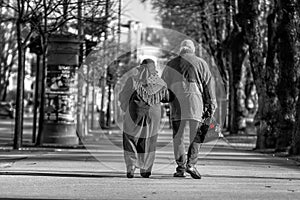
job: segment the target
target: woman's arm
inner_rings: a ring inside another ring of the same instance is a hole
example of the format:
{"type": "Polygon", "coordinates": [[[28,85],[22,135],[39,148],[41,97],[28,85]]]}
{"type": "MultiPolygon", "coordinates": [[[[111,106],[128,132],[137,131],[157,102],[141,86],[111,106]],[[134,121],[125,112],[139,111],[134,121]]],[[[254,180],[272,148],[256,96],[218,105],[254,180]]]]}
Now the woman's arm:
{"type": "Polygon", "coordinates": [[[133,91],[133,80],[130,76],[130,78],[128,78],[119,95],[120,106],[121,108],[124,112],[126,111],[129,104],[129,102],[130,98],[133,93],[134,89],[133,91]]]}

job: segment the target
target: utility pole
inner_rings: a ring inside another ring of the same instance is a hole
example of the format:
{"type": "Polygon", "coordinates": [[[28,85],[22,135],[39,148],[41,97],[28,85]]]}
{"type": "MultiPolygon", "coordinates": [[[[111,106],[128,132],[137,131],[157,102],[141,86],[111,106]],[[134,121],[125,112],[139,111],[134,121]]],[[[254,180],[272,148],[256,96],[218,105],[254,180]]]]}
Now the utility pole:
{"type": "Polygon", "coordinates": [[[33,121],[33,128],[32,143],[36,143],[36,133],[37,115],[37,111],[39,99],[39,93],[40,87],[39,89],[40,73],[40,54],[37,53],[36,56],[37,59],[36,64],[36,74],[35,87],[34,100],[33,121]]]}
{"type": "Polygon", "coordinates": [[[87,70],[86,86],[85,93],[85,99],[84,116],[84,135],[87,135],[89,130],[89,113],[90,115],[89,110],[89,96],[90,82],[89,78],[91,77],[89,77],[90,71],[90,66],[89,64],[85,66],[87,70]]]}
{"type": "MultiPolygon", "coordinates": [[[[39,34],[38,36],[30,38],[29,50],[30,48],[30,53],[35,53],[36,55],[36,65],[35,82],[34,93],[33,120],[32,140],[32,143],[35,144],[36,142],[37,131],[38,109],[40,101],[40,86],[41,80],[40,59],[42,54],[41,37],[39,34]]],[[[39,14],[35,16],[31,19],[36,23],[32,24],[32,30],[36,29],[36,28],[41,26],[42,20],[42,13],[37,13],[39,14]]]]}
{"type": "MultiPolygon", "coordinates": [[[[84,112],[83,121],[82,121],[84,125],[83,130],[83,132],[84,136],[88,135],[89,129],[89,114],[90,116],[89,109],[89,97],[90,81],[89,77],[90,71],[90,65],[88,64],[86,65],[84,65],[84,71],[86,68],[86,78],[87,76],[85,83],[85,101],[83,102],[84,106],[83,105],[84,112]]],[[[82,55],[81,62],[82,64],[85,63],[87,46],[85,42],[84,31],[84,29],[82,25],[81,26],[80,28],[81,34],[80,33],[81,38],[80,40],[82,43],[83,47],[81,53],[82,51],[82,55]]],[[[81,15],[82,17],[82,13],[85,13],[84,6],[83,8],[81,8],[81,15]]],[[[82,5],[80,6],[82,7],[82,5]]],[[[82,22],[82,18],[81,19],[82,22]]],[[[82,66],[83,68],[83,65],[82,66]]]]}
{"type": "Polygon", "coordinates": [[[94,119],[95,121],[94,117],[95,119],[94,113],[95,115],[95,85],[96,87],[95,82],[96,79],[95,74],[95,67],[93,67],[92,70],[92,77],[93,75],[92,80],[92,109],[91,124],[91,128],[93,131],[94,125],[94,119]]]}
{"type": "Polygon", "coordinates": [[[121,12],[122,0],[119,0],[118,15],[118,31],[117,29],[118,37],[117,51],[117,55],[119,55],[120,50],[120,46],[121,32],[121,12]]]}
{"type": "MultiPolygon", "coordinates": [[[[108,85],[108,96],[107,111],[106,115],[107,121],[106,126],[109,128],[111,125],[111,82],[109,82],[108,85]]],[[[108,13],[109,6],[108,8],[109,4],[109,0],[106,0],[106,22],[105,39],[105,46],[107,43],[107,41],[106,41],[108,37],[108,23],[109,11],[108,13]]],[[[110,71],[109,67],[110,68],[108,64],[107,65],[107,75],[109,74],[109,69],[110,71]]],[[[107,50],[107,47],[104,48],[107,50]]],[[[106,61],[107,63],[107,58],[106,61]]],[[[106,76],[107,77],[108,79],[108,76],[106,76]]]]}
{"type": "MultiPolygon", "coordinates": [[[[81,73],[78,74],[78,94],[77,99],[78,103],[77,110],[77,130],[78,134],[82,137],[83,135],[82,120],[83,116],[81,110],[82,112],[83,101],[82,97],[83,75],[83,71],[81,75],[81,73]]],[[[78,0],[78,23],[78,35],[79,41],[83,41],[83,36],[82,17],[82,0],[78,0]]],[[[83,44],[80,45],[79,63],[79,67],[82,67],[83,61],[83,44]]]]}
{"type": "MultiPolygon", "coordinates": [[[[108,35],[107,29],[108,27],[108,21],[109,11],[108,13],[109,5],[109,0],[106,0],[105,9],[105,24],[104,41],[103,49],[104,65],[104,71],[102,79],[102,89],[101,102],[100,119],[100,125],[101,127],[105,127],[105,121],[104,103],[105,97],[106,83],[107,73],[109,69],[105,67],[107,66],[107,60],[106,56],[107,52],[107,47],[106,47],[108,35]]],[[[108,113],[107,115],[109,115],[108,113]]]]}

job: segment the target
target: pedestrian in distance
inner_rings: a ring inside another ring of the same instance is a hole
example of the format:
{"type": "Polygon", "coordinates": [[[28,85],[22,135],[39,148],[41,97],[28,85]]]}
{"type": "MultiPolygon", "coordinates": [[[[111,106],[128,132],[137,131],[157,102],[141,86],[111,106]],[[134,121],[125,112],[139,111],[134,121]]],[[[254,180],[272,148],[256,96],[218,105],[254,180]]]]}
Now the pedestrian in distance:
{"type": "Polygon", "coordinates": [[[197,57],[195,54],[195,46],[192,40],[182,40],[180,47],[180,51],[179,55],[168,62],[162,74],[162,78],[167,84],[170,95],[170,107],[171,111],[170,115],[173,132],[173,141],[174,155],[177,165],[176,172],[174,173],[174,177],[186,177],[185,172],[189,173],[193,179],[200,179],[201,175],[196,168],[196,165],[200,148],[204,140],[209,126],[209,122],[217,106],[216,101],[214,80],[207,63],[201,58],[197,57]],[[188,149],[187,156],[186,156],[184,140],[184,131],[186,124],[189,124],[190,133],[189,134],[190,143],[188,149]]]}
{"type": "Polygon", "coordinates": [[[128,78],[122,90],[119,95],[119,99],[121,104],[121,109],[125,112],[125,116],[123,126],[123,140],[124,156],[128,178],[134,178],[134,173],[136,168],[140,168],[140,175],[145,178],[150,178],[155,157],[156,145],[161,119],[161,107],[160,102],[168,98],[168,92],[166,83],[159,77],[155,67],[154,61],[150,59],[145,59],[138,68],[138,72],[133,76],[128,78]]]}

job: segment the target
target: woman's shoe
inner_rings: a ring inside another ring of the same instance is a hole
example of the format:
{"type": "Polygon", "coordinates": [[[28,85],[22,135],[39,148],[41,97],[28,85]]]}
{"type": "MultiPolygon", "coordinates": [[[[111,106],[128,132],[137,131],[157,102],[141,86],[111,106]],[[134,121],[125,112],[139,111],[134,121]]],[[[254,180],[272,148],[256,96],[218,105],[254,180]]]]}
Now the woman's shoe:
{"type": "Polygon", "coordinates": [[[176,171],[173,175],[173,177],[186,177],[185,172],[183,171],[176,171]]]}
{"type": "Polygon", "coordinates": [[[130,172],[127,172],[127,178],[134,178],[134,174],[130,172]]]}
{"type": "Polygon", "coordinates": [[[134,178],[134,175],[135,167],[133,167],[129,170],[131,171],[128,171],[126,175],[127,175],[127,178],[134,178]]]}

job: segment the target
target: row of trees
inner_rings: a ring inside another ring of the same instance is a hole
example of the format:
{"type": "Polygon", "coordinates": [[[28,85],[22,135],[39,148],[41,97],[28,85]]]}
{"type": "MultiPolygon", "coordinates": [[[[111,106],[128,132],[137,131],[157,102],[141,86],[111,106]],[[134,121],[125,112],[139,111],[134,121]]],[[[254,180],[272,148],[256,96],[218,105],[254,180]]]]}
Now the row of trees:
{"type": "MultiPolygon", "coordinates": [[[[184,33],[199,42],[213,58],[222,76],[229,98],[229,106],[228,129],[232,134],[244,131],[245,126],[241,122],[255,114],[255,123],[257,130],[257,149],[274,148],[278,151],[284,151],[290,149],[292,153],[299,153],[300,127],[300,101],[298,101],[299,85],[298,67],[299,63],[299,18],[300,6],[297,0],[208,0],[195,1],[191,0],[149,0],[159,12],[159,17],[164,27],[184,33]],[[257,102],[252,100],[258,97],[257,102]]],[[[0,99],[5,99],[5,92],[13,65],[18,64],[18,77],[16,133],[22,133],[22,120],[24,91],[24,65],[28,46],[42,59],[43,70],[37,73],[41,75],[39,79],[44,80],[48,37],[52,34],[69,34],[73,31],[82,40],[87,38],[93,43],[87,43],[87,46],[101,42],[107,47],[108,41],[111,39],[109,48],[120,51],[119,38],[113,34],[116,30],[120,34],[120,20],[118,27],[110,23],[122,14],[114,9],[119,2],[107,0],[47,0],[20,0],[16,1],[6,0],[0,0],[0,33],[3,39],[0,44],[0,99]]],[[[108,66],[108,71],[104,67],[108,63],[101,57],[116,57],[115,53],[103,49],[95,52],[95,60],[92,55],[86,58],[92,68],[99,67],[96,71],[83,70],[84,80],[89,84],[90,76],[107,71],[107,79],[102,79],[102,98],[108,85],[109,99],[119,71],[119,61],[115,62],[108,66]]],[[[84,52],[82,47],[80,62],[83,62],[84,52]]],[[[36,88],[44,88],[43,80],[36,88]]],[[[37,100],[42,103],[42,92],[37,100]]],[[[124,59],[128,61],[129,55],[124,55],[124,59]]],[[[101,112],[104,106],[104,101],[102,99],[101,112]]],[[[20,141],[21,137],[14,138],[20,141]]],[[[94,78],[91,84],[95,84],[94,78]]]]}
{"type": "Polygon", "coordinates": [[[243,126],[240,121],[250,116],[252,107],[246,103],[257,94],[258,100],[258,108],[255,118],[255,123],[257,131],[257,141],[256,148],[260,149],[267,148],[274,148],[278,151],[290,150],[291,153],[300,153],[300,101],[298,101],[299,89],[299,73],[300,43],[299,22],[300,6],[298,0],[224,0],[220,1],[214,0],[202,0],[198,1],[188,0],[151,0],[153,7],[159,10],[160,18],[164,27],[176,30],[194,38],[197,42],[201,43],[214,59],[223,78],[229,98],[229,107],[228,130],[234,134],[243,131],[243,126]]]}
{"type": "MultiPolygon", "coordinates": [[[[2,40],[0,48],[1,52],[0,66],[1,75],[0,84],[0,99],[5,100],[5,93],[8,82],[8,78],[11,74],[12,66],[17,64],[17,34],[20,34],[22,50],[25,54],[28,47],[32,48],[35,53],[39,54],[43,54],[42,49],[43,40],[50,35],[55,34],[70,34],[70,31],[78,35],[78,21],[80,16],[81,20],[81,24],[84,35],[88,35],[90,40],[96,43],[103,40],[103,36],[106,31],[111,32],[112,27],[108,25],[112,21],[117,18],[114,7],[116,6],[114,2],[104,0],[100,1],[92,0],[84,1],[64,0],[53,0],[49,1],[37,0],[33,1],[25,0],[16,1],[6,0],[0,0],[0,32],[2,40]],[[17,25],[20,25],[20,33],[17,33],[17,25]],[[83,15],[78,16],[80,11],[83,15]],[[106,7],[108,10],[107,14],[105,11],[106,7]],[[81,10],[78,11],[80,4],[81,10]]],[[[21,65],[26,61],[22,61],[21,65]]]]}
{"type": "MultiPolygon", "coordinates": [[[[24,100],[24,85],[25,61],[30,49],[31,53],[35,53],[37,57],[37,66],[35,91],[36,95],[35,105],[44,105],[45,72],[47,64],[48,38],[52,35],[76,35],[80,41],[87,41],[82,44],[80,55],[80,64],[84,63],[84,58],[91,50],[92,46],[96,46],[100,42],[99,48],[103,48],[103,42],[110,40],[109,36],[118,29],[116,23],[114,23],[120,14],[117,8],[119,1],[101,0],[40,0],[20,0],[16,1],[8,0],[0,0],[0,33],[3,39],[0,44],[0,78],[0,96],[1,100],[5,100],[9,77],[13,69],[13,66],[17,66],[18,80],[16,102],[15,144],[15,148],[20,147],[22,140],[24,100]]],[[[104,66],[103,59],[98,59],[94,65],[96,69],[92,71],[104,72],[104,66]]],[[[39,128],[41,128],[43,120],[44,107],[40,106],[39,128]]],[[[86,76],[82,81],[86,80],[88,82],[88,76],[91,72],[81,70],[81,75],[86,76]]],[[[34,126],[35,128],[37,117],[37,107],[35,107],[34,126]]],[[[82,93],[80,96],[79,103],[89,103],[87,102],[82,102],[82,93]]],[[[98,80],[92,80],[99,82],[99,78],[101,74],[97,76],[98,80]]]]}

